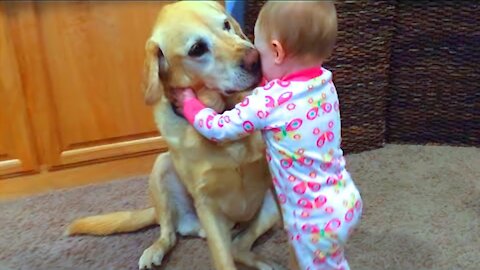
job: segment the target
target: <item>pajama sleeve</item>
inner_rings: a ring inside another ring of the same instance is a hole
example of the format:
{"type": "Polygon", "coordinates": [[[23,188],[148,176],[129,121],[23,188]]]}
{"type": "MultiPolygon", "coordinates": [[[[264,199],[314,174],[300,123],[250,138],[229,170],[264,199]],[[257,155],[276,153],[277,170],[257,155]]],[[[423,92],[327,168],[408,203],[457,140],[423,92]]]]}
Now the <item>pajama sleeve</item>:
{"type": "Polygon", "coordinates": [[[222,141],[238,139],[256,131],[264,128],[264,118],[267,114],[265,106],[265,99],[259,95],[253,94],[248,96],[240,103],[235,106],[234,109],[218,114],[213,110],[204,106],[198,99],[191,99],[184,101],[184,114],[186,119],[194,126],[197,131],[207,138],[214,141],[222,141]]]}

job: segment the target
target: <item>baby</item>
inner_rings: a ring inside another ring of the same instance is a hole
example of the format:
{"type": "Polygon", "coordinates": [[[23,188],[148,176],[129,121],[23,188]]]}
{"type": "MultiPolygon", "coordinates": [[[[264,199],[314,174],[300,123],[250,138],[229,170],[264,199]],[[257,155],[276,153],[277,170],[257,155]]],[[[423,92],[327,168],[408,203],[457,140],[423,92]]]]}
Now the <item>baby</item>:
{"type": "Polygon", "coordinates": [[[358,225],[362,212],[362,202],[360,194],[351,177],[345,168],[345,161],[341,147],[341,128],[338,96],[332,80],[332,73],[322,67],[322,63],[332,53],[337,33],[337,18],[334,3],[325,1],[311,2],[291,2],[273,1],[265,4],[261,10],[255,26],[255,44],[260,54],[263,73],[266,83],[255,90],[232,110],[219,114],[202,104],[190,89],[177,90],[175,97],[177,105],[188,121],[204,136],[214,141],[234,140],[258,130],[262,132],[267,147],[266,154],[281,209],[285,228],[296,257],[296,267],[302,269],[350,269],[344,254],[344,247],[351,232],[358,225]]]}

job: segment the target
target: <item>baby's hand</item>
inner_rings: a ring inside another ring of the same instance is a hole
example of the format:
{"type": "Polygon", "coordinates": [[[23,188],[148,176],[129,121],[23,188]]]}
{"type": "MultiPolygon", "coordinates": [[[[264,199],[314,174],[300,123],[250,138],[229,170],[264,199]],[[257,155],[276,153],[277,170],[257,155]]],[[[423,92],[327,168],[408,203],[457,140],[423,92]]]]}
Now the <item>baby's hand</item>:
{"type": "Polygon", "coordinates": [[[177,112],[182,115],[183,115],[183,110],[185,101],[196,98],[196,96],[192,89],[188,88],[181,88],[177,89],[173,89],[172,92],[172,98],[171,103],[175,106],[176,112],[177,112]]]}

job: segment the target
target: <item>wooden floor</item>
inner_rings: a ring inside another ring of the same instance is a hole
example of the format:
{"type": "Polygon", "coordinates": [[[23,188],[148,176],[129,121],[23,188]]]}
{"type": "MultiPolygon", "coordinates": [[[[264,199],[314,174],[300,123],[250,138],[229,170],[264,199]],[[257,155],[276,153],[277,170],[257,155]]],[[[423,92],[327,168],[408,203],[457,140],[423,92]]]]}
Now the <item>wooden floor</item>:
{"type": "Polygon", "coordinates": [[[37,194],[44,193],[49,191],[97,183],[112,181],[118,179],[122,179],[126,177],[148,175],[158,154],[154,154],[94,164],[51,172],[47,172],[34,175],[22,176],[0,180],[0,200],[7,200],[37,194]]]}

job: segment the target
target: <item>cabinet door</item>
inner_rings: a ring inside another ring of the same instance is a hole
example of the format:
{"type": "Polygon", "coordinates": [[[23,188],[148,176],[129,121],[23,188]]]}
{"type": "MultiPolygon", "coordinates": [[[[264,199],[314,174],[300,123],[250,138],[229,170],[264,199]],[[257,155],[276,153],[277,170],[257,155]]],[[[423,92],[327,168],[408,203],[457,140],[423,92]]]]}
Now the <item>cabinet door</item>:
{"type": "Polygon", "coordinates": [[[0,178],[8,175],[31,171],[37,169],[36,156],[31,138],[31,132],[28,120],[28,115],[21,83],[14,49],[9,30],[7,26],[6,17],[0,4],[0,178]]]}
{"type": "Polygon", "coordinates": [[[19,63],[28,99],[32,108],[32,118],[42,163],[52,167],[123,157],[160,150],[165,146],[155,127],[151,109],[143,103],[141,85],[145,42],[149,35],[158,11],[166,2],[79,1],[75,2],[37,1],[39,2],[11,2],[6,5],[10,20],[10,25],[20,57],[19,63]]]}

